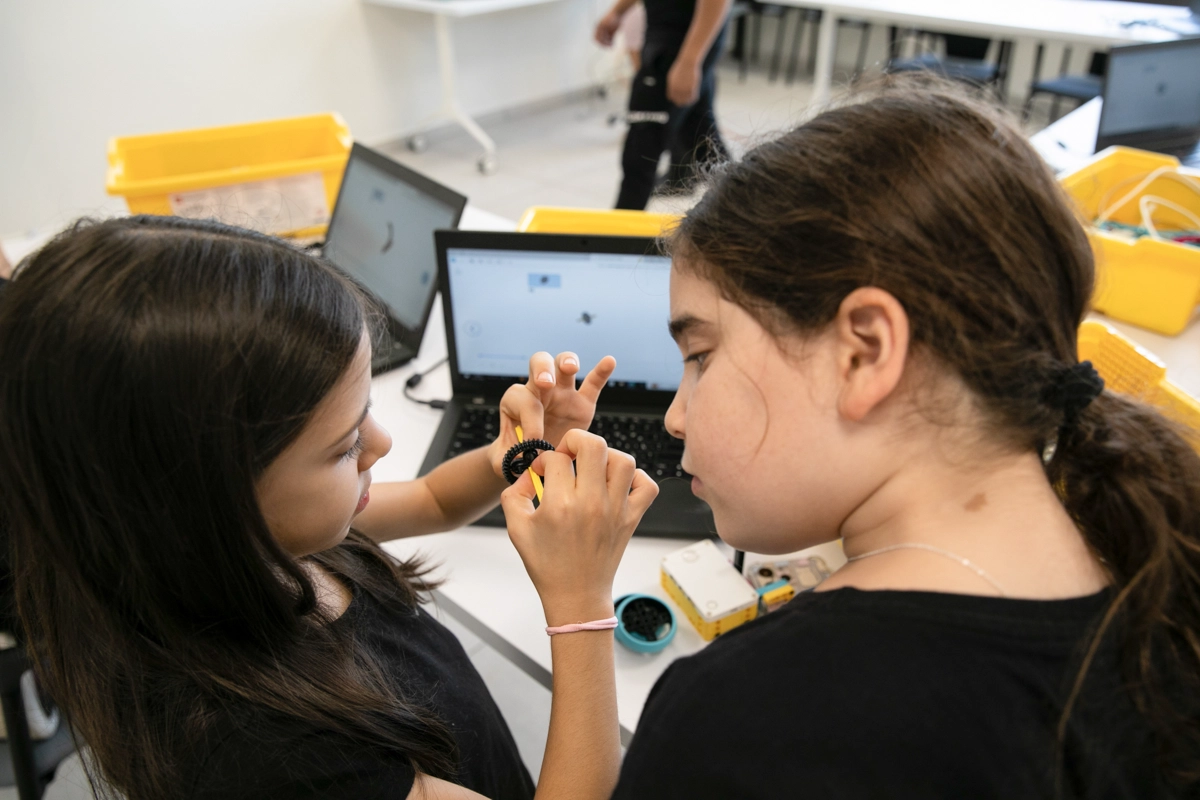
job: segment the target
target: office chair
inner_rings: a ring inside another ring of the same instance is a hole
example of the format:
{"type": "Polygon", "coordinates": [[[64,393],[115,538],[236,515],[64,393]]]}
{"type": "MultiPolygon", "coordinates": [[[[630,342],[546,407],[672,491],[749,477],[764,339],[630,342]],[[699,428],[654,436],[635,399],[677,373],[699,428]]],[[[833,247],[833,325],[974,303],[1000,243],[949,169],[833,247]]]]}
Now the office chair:
{"type": "Polygon", "coordinates": [[[1034,76],[1023,110],[1023,119],[1027,121],[1030,115],[1032,103],[1038,94],[1049,94],[1053,96],[1048,124],[1058,119],[1060,103],[1063,98],[1073,99],[1080,105],[1102,94],[1107,65],[1108,53],[1100,50],[1092,53],[1088,71],[1086,75],[1073,75],[1067,74],[1071,53],[1071,48],[1064,48],[1059,76],[1043,80],[1039,79],[1041,65],[1043,54],[1043,45],[1039,44],[1035,59],[1034,76]]]}
{"type": "Polygon", "coordinates": [[[46,787],[53,779],[58,765],[75,751],[75,743],[67,724],[61,723],[56,732],[48,739],[36,742],[30,735],[21,688],[21,677],[30,667],[23,648],[18,646],[0,650],[0,698],[8,739],[0,745],[0,786],[16,786],[20,800],[40,800],[46,787]]]}
{"type": "Polygon", "coordinates": [[[1007,40],[1000,41],[995,62],[987,62],[986,57],[991,44],[991,39],[950,34],[941,34],[925,31],[919,32],[922,38],[940,39],[944,41],[945,57],[929,51],[907,58],[899,57],[898,27],[893,26],[889,28],[891,57],[888,64],[888,72],[899,72],[927,70],[937,73],[947,78],[980,87],[991,87],[999,99],[1006,99],[1009,62],[1011,58],[1012,42],[1007,40]]]}

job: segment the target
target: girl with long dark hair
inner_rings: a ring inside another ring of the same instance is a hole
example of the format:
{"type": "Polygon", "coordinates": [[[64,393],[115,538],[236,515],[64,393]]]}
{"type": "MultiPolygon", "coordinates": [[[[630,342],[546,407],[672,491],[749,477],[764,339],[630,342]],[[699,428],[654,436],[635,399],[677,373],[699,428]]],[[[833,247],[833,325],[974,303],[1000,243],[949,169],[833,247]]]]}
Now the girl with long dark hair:
{"type": "MultiPolygon", "coordinates": [[[[277,240],[213,223],[170,218],[135,217],[77,224],[26,260],[0,303],[0,504],[9,529],[18,610],[36,671],[84,743],[97,791],[130,798],[529,798],[535,791],[503,719],[456,639],[417,605],[428,585],[419,562],[396,563],[376,542],[462,526],[495,505],[505,485],[497,472],[516,425],[559,446],[542,463],[558,472],[537,512],[520,495],[529,479],[509,492],[511,535],[534,575],[550,626],[599,619],[612,614],[611,580],[625,543],[656,491],[652,480],[585,430],[614,362],[606,358],[576,387],[577,358],[534,355],[529,384],[514,387],[503,397],[501,434],[493,445],[452,460],[421,479],[370,488],[370,468],[392,445],[370,413],[370,316],[355,285],[327,264],[277,240]]],[[[619,754],[610,633],[582,632],[554,637],[555,695],[540,797],[604,797],[614,783],[619,754]]]]}

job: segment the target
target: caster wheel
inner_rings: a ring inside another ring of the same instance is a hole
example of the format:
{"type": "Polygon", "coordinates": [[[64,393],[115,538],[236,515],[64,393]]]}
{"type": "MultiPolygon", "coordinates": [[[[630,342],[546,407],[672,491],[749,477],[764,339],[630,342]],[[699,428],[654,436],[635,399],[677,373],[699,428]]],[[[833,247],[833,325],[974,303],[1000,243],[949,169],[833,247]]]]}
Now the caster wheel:
{"type": "Polygon", "coordinates": [[[485,175],[491,175],[496,171],[497,163],[494,155],[486,154],[478,158],[477,165],[479,172],[485,175]]]}
{"type": "Polygon", "coordinates": [[[423,135],[413,135],[408,138],[406,142],[407,148],[414,153],[420,153],[426,151],[428,144],[428,139],[423,135]]]}

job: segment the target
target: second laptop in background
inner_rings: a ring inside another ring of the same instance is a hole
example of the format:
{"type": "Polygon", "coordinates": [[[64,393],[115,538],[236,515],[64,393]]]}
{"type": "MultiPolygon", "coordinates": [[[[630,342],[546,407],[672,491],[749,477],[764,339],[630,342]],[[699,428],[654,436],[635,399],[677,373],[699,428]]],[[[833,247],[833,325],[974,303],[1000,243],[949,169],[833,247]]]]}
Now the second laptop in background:
{"type": "Polygon", "coordinates": [[[371,365],[374,373],[402,365],[417,355],[438,285],[433,233],[436,229],[457,227],[468,198],[356,142],[350,153],[323,249],[323,256],[349,275],[379,302],[388,320],[382,341],[376,342],[371,365]]]}
{"type": "MultiPolygon", "coordinates": [[[[439,231],[435,234],[453,394],[420,471],[425,474],[448,458],[491,442],[498,431],[498,402],[508,386],[528,379],[528,359],[535,351],[574,351],[581,359],[581,376],[607,354],[616,357],[617,369],[601,395],[591,430],[605,438],[611,447],[630,453],[659,484],[661,493],[640,523],[637,534],[699,538],[715,532],[710,508],[691,493],[690,479],[680,465],[683,443],[667,434],[662,420],[683,374],[681,358],[668,332],[670,259],[659,253],[655,238],[458,231],[439,231]]],[[[504,525],[503,512],[498,508],[479,520],[481,524],[504,525]]]]}

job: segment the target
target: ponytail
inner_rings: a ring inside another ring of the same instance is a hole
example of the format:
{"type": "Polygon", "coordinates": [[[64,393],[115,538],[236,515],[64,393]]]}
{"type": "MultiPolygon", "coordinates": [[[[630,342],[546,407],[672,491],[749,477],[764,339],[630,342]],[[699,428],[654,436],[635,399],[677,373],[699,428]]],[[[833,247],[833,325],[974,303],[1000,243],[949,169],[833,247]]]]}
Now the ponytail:
{"type": "Polygon", "coordinates": [[[1046,469],[1091,549],[1110,572],[1115,595],[1089,647],[1059,725],[1060,743],[1065,735],[1067,721],[1102,639],[1119,616],[1122,639],[1119,644],[1123,675],[1138,708],[1153,728],[1163,753],[1163,767],[1185,783],[1200,780],[1200,616],[1200,456],[1188,440],[1188,432],[1145,405],[1106,390],[1060,434],[1057,453],[1046,469]]]}

